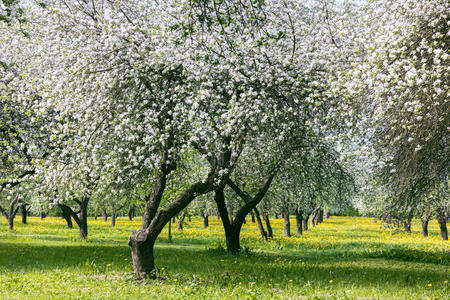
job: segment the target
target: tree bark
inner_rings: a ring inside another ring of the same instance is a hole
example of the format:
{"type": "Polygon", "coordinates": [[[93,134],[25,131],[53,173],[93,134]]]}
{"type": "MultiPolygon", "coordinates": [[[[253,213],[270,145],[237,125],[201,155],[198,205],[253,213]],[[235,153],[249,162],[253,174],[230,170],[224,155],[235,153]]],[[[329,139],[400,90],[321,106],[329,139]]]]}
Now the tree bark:
{"type": "Polygon", "coordinates": [[[66,221],[68,228],[73,228],[73,225],[70,212],[66,211],[66,207],[65,209],[62,205],[57,205],[59,206],[61,210],[62,216],[66,221]]]}
{"type": "Polygon", "coordinates": [[[171,226],[172,222],[170,220],[168,223],[168,239],[170,243],[172,241],[172,237],[171,226]]]}
{"type": "Polygon", "coordinates": [[[302,234],[303,230],[302,229],[302,218],[303,212],[298,210],[295,210],[296,224],[297,234],[303,235],[302,234]]]}
{"type": "Polygon", "coordinates": [[[203,228],[207,228],[209,225],[208,214],[205,214],[202,210],[200,214],[201,215],[203,222],[203,228]]]}
{"type": "Polygon", "coordinates": [[[149,236],[149,235],[146,231],[142,229],[137,229],[130,237],[128,243],[131,249],[133,264],[134,271],[139,279],[144,279],[148,277],[153,279],[156,278],[154,258],[154,250],[155,238],[149,236]]]}
{"type": "Polygon", "coordinates": [[[271,226],[270,221],[268,214],[264,214],[263,217],[264,220],[267,228],[268,239],[272,239],[273,237],[273,231],[271,226]]]}
{"type": "Polygon", "coordinates": [[[23,204],[22,202],[21,209],[22,223],[25,224],[27,224],[27,217],[28,213],[26,208],[26,204],[23,204]]]}
{"type": "Polygon", "coordinates": [[[284,214],[283,212],[284,220],[284,233],[286,237],[291,237],[290,226],[289,210],[285,210],[284,214]]]}
{"type": "Polygon", "coordinates": [[[428,237],[428,227],[429,219],[424,219],[426,220],[422,220],[422,233],[423,237],[428,237]]]}
{"type": "Polygon", "coordinates": [[[106,222],[108,218],[107,212],[106,212],[103,208],[101,212],[104,223],[105,222],[106,222]]]}
{"type": "Polygon", "coordinates": [[[255,217],[254,215],[256,215],[256,218],[258,226],[261,236],[264,240],[267,240],[268,238],[267,234],[265,230],[262,222],[261,219],[259,212],[257,209],[257,208],[254,209],[255,213],[255,214],[252,213],[253,218],[255,217]]]}
{"type": "Polygon", "coordinates": [[[186,215],[185,212],[183,212],[178,220],[177,227],[177,231],[182,231],[183,227],[183,224],[182,224],[184,220],[186,215]]]}
{"type": "Polygon", "coordinates": [[[440,229],[440,233],[442,240],[448,240],[448,233],[446,219],[447,219],[445,214],[442,211],[442,209],[438,212],[437,219],[440,229]]]}
{"type": "Polygon", "coordinates": [[[250,212],[251,218],[251,222],[254,223],[255,223],[255,216],[253,212],[254,211],[250,212]]]}
{"type": "Polygon", "coordinates": [[[309,214],[305,214],[303,217],[302,224],[303,222],[303,230],[306,231],[308,230],[308,224],[309,214]]]}
{"type": "Polygon", "coordinates": [[[129,221],[132,221],[135,215],[135,207],[133,206],[131,206],[128,211],[128,215],[129,221]]]}
{"type": "Polygon", "coordinates": [[[46,217],[46,213],[42,211],[40,213],[40,219],[42,220],[46,217]]]}
{"type": "Polygon", "coordinates": [[[111,215],[111,227],[115,227],[116,223],[116,214],[114,210],[112,210],[111,215]]]}

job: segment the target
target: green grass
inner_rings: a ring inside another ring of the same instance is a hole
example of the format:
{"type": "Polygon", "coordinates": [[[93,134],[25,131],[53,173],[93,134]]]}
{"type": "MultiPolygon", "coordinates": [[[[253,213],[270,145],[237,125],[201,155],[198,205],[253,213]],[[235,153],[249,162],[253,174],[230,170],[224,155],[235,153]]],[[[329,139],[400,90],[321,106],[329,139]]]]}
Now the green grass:
{"type": "Polygon", "coordinates": [[[133,230],[139,227],[139,219],[132,222],[120,218],[115,229],[99,220],[89,220],[89,240],[79,241],[77,229],[66,229],[63,219],[47,218],[43,221],[30,217],[29,224],[23,225],[17,219],[14,232],[8,231],[5,220],[0,220],[0,298],[65,298],[100,299],[109,298],[160,299],[185,298],[220,299],[267,299],[271,298],[318,299],[326,298],[349,299],[404,299],[449,298],[450,262],[449,244],[440,240],[436,222],[430,224],[431,237],[424,239],[420,235],[418,222],[414,223],[412,234],[383,229],[380,224],[369,218],[332,217],[300,237],[282,238],[282,220],[273,220],[276,238],[268,243],[259,239],[257,225],[249,222],[244,226],[242,234],[243,253],[238,256],[228,256],[223,249],[223,231],[218,220],[210,219],[210,228],[202,229],[200,220],[195,218],[186,224],[182,233],[174,232],[172,243],[167,240],[167,231],[163,231],[156,246],[156,263],[159,269],[159,280],[137,283],[133,278],[131,259],[127,239],[133,230]]]}

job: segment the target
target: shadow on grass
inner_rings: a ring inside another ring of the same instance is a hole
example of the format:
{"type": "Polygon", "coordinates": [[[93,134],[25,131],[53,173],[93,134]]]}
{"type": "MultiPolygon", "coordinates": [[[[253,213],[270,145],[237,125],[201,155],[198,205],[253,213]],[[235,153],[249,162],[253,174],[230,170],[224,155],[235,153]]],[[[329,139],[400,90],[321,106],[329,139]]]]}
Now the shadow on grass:
{"type": "MultiPolygon", "coordinates": [[[[241,283],[250,286],[252,282],[262,284],[268,281],[280,285],[296,284],[301,285],[310,284],[329,285],[329,281],[356,286],[375,286],[379,288],[385,286],[392,286],[401,287],[419,283],[438,282],[448,278],[449,268],[445,266],[410,262],[400,262],[387,257],[372,258],[351,256],[343,257],[337,252],[308,251],[288,254],[249,253],[236,256],[229,256],[224,251],[191,246],[183,246],[175,244],[159,243],[155,250],[157,267],[164,267],[168,272],[164,276],[175,276],[182,281],[188,281],[194,278],[201,278],[210,284],[222,286],[241,283]]],[[[22,243],[0,242],[0,271],[12,272],[41,271],[63,268],[73,269],[74,273],[81,272],[105,272],[108,266],[120,272],[131,272],[132,268],[129,249],[127,245],[100,245],[87,243],[80,245],[38,245],[31,243],[22,243]]]]}

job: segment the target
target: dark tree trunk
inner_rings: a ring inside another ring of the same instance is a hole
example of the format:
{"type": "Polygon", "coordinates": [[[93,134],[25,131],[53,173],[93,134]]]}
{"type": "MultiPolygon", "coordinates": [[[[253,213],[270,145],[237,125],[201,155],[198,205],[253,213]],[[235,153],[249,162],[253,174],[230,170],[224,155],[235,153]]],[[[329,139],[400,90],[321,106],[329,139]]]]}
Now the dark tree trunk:
{"type": "Polygon", "coordinates": [[[42,220],[46,217],[46,213],[41,211],[40,214],[40,219],[42,220]]]}
{"type": "Polygon", "coordinates": [[[66,221],[68,228],[72,229],[73,227],[73,225],[72,220],[70,214],[65,213],[64,211],[62,214],[62,216],[66,221]]]}
{"type": "Polygon", "coordinates": [[[307,214],[303,216],[303,221],[302,219],[303,226],[303,230],[306,231],[308,230],[308,224],[309,214],[307,214]]]}
{"type": "Polygon", "coordinates": [[[79,224],[77,221],[79,228],[80,238],[84,239],[88,236],[88,232],[87,219],[88,219],[87,208],[89,202],[89,198],[85,198],[81,200],[79,204],[80,204],[79,220],[79,224]]]}
{"type": "Polygon", "coordinates": [[[226,163],[231,160],[231,153],[227,156],[221,159],[225,165],[215,166],[208,174],[207,180],[202,180],[192,184],[171,202],[163,208],[159,207],[164,194],[168,176],[175,169],[175,165],[167,163],[169,151],[172,147],[172,141],[169,137],[159,168],[158,173],[155,179],[150,195],[146,196],[146,202],[142,221],[141,228],[133,232],[129,239],[128,243],[131,249],[134,271],[138,278],[143,279],[147,277],[155,277],[154,250],[154,245],[157,238],[167,223],[175,216],[188,206],[197,196],[205,194],[213,190],[214,185],[214,181],[217,177],[218,171],[222,168],[227,167],[226,163]]]}
{"type": "Polygon", "coordinates": [[[105,210],[103,208],[101,212],[104,223],[105,222],[106,222],[108,218],[108,216],[105,210]]]}
{"type": "Polygon", "coordinates": [[[8,216],[7,218],[8,228],[9,230],[13,230],[14,228],[14,216],[8,216]]]}
{"type": "Polygon", "coordinates": [[[437,220],[440,228],[440,233],[442,240],[448,240],[448,233],[446,221],[447,221],[446,218],[445,214],[438,212],[437,220]]]}
{"type": "Polygon", "coordinates": [[[329,219],[331,215],[330,211],[329,213],[328,211],[326,214],[326,219],[329,219]]]}
{"type": "Polygon", "coordinates": [[[177,231],[182,231],[183,227],[183,222],[185,218],[186,215],[185,212],[183,212],[178,220],[177,229],[177,231]]]}
{"type": "Polygon", "coordinates": [[[188,215],[188,222],[189,222],[193,221],[191,219],[191,215],[188,215]]]}
{"type": "Polygon", "coordinates": [[[315,226],[314,220],[315,218],[315,214],[313,214],[315,213],[311,214],[309,222],[309,227],[312,228],[315,226]]]}
{"type": "Polygon", "coordinates": [[[172,219],[172,223],[175,223],[176,221],[175,215],[172,219]]]}
{"type": "Polygon", "coordinates": [[[423,237],[428,237],[428,227],[429,219],[424,219],[426,220],[422,220],[422,231],[423,237]]]}
{"type": "Polygon", "coordinates": [[[115,227],[116,223],[116,214],[114,210],[111,212],[111,227],[115,227]]]}
{"type": "Polygon", "coordinates": [[[203,212],[201,212],[201,216],[203,221],[203,228],[207,228],[209,226],[209,222],[208,215],[203,212]]]}
{"type": "Polygon", "coordinates": [[[240,230],[238,230],[233,226],[227,230],[225,230],[227,250],[228,254],[235,255],[239,253],[241,249],[240,244],[240,230]]]}
{"type": "Polygon", "coordinates": [[[411,233],[411,219],[408,219],[403,222],[404,226],[404,228],[405,232],[410,233],[411,233]]]}
{"type": "Polygon", "coordinates": [[[290,226],[289,212],[287,210],[283,213],[284,219],[284,232],[286,237],[291,237],[290,226]]]}
{"type": "Polygon", "coordinates": [[[27,219],[28,211],[27,213],[26,205],[24,204],[21,205],[21,210],[22,222],[23,224],[27,224],[27,219]]]}
{"type": "Polygon", "coordinates": [[[270,221],[268,214],[264,214],[263,217],[264,220],[267,228],[268,239],[272,239],[273,237],[273,231],[271,226],[270,221]]]}
{"type": "Polygon", "coordinates": [[[296,223],[297,233],[298,234],[302,235],[302,218],[303,212],[301,211],[295,210],[296,223]]]}
{"type": "MultiPolygon", "coordinates": [[[[267,240],[268,238],[267,234],[265,230],[258,210],[255,207],[255,213],[258,226],[261,236],[263,239],[267,240]]],[[[253,212],[252,215],[254,218],[253,212]]]]}
{"type": "Polygon", "coordinates": [[[172,222],[169,221],[168,224],[168,239],[170,243],[172,241],[172,237],[171,226],[172,222]]]}
{"type": "Polygon", "coordinates": [[[128,211],[128,215],[129,221],[132,221],[135,215],[135,207],[133,206],[131,206],[128,211]]]}
{"type": "Polygon", "coordinates": [[[134,271],[139,279],[144,279],[148,277],[153,279],[156,278],[154,258],[154,245],[156,239],[152,238],[142,229],[137,229],[130,237],[128,243],[131,249],[133,264],[134,271]]]}
{"type": "Polygon", "coordinates": [[[250,212],[251,216],[251,222],[254,223],[255,223],[255,216],[253,212],[254,211],[250,212]]]}
{"type": "Polygon", "coordinates": [[[323,218],[324,212],[322,208],[321,208],[318,213],[317,224],[319,224],[323,222],[323,218]]]}
{"type": "Polygon", "coordinates": [[[236,228],[236,223],[230,222],[230,217],[229,212],[226,207],[225,200],[224,192],[223,187],[215,190],[214,199],[217,205],[217,208],[221,218],[224,228],[226,241],[227,253],[232,255],[237,254],[240,250],[240,241],[239,237],[240,233],[240,229],[236,228]]]}

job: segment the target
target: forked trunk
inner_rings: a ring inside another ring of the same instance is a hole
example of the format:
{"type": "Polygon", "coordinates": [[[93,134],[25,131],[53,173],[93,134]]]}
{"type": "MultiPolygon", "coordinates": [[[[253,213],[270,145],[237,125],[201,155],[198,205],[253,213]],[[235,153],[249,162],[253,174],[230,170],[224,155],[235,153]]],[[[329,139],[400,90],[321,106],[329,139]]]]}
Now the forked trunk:
{"type": "Polygon", "coordinates": [[[250,212],[251,216],[251,222],[254,223],[255,223],[255,216],[253,212],[250,212]]]}

